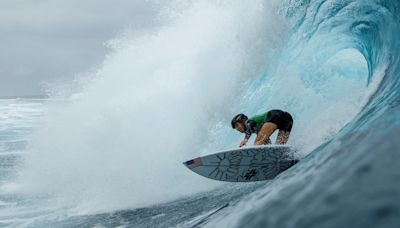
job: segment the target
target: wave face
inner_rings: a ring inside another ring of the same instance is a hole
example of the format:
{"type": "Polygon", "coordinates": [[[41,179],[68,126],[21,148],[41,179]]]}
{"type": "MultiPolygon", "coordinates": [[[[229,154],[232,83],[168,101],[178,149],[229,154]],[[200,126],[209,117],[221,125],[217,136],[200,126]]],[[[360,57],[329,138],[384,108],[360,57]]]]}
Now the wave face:
{"type": "Polygon", "coordinates": [[[87,223],[93,226],[174,227],[203,226],[214,227],[391,227],[400,224],[400,177],[397,169],[399,165],[400,103],[399,63],[400,33],[400,2],[391,0],[356,0],[308,1],[285,0],[281,1],[254,1],[246,4],[242,1],[205,1],[198,3],[173,2],[159,15],[163,23],[145,35],[126,34],[112,41],[113,50],[93,77],[77,84],[82,89],[67,101],[47,104],[49,109],[41,120],[28,147],[23,163],[18,167],[18,179],[0,187],[1,193],[15,195],[22,198],[25,214],[21,213],[17,202],[5,220],[20,216],[20,220],[33,226],[76,226],[87,223]],[[229,128],[230,118],[239,111],[250,115],[277,108],[289,111],[294,117],[294,128],[289,142],[306,158],[272,181],[248,185],[225,185],[196,176],[181,165],[181,161],[212,151],[236,147],[242,137],[229,128]]]}
{"type": "MultiPolygon", "coordinates": [[[[304,82],[315,85],[325,82],[326,78],[321,78],[322,74],[312,74],[328,59],[347,49],[360,53],[366,61],[368,72],[367,77],[363,79],[365,85],[369,87],[378,76],[382,78],[377,89],[355,117],[330,140],[317,148],[297,165],[261,189],[244,198],[234,207],[221,216],[212,220],[207,226],[212,227],[397,227],[400,223],[400,179],[398,168],[400,164],[399,152],[400,144],[398,137],[400,133],[400,52],[400,3],[396,1],[285,1],[281,7],[281,12],[291,23],[288,47],[283,54],[291,67],[293,63],[301,68],[297,72],[304,82]],[[298,66],[296,62],[304,62],[298,66]]],[[[345,76],[354,77],[353,64],[348,65],[337,65],[346,68],[345,76]]],[[[313,114],[325,111],[325,103],[320,103],[317,110],[312,110],[313,114]]],[[[352,90],[347,90],[337,97],[356,95],[352,90]]],[[[324,124],[330,124],[329,121],[313,127],[318,128],[324,124]]],[[[328,87],[337,86],[329,83],[328,87]]],[[[336,108],[328,111],[336,112],[336,108]]]]}

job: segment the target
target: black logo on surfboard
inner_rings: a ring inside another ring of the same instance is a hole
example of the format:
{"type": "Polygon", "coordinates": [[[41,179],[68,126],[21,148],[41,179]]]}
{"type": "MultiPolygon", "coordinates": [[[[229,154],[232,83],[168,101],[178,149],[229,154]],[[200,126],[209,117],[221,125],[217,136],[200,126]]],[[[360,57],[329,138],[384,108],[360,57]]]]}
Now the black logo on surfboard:
{"type": "Polygon", "coordinates": [[[256,169],[252,169],[248,171],[244,176],[245,180],[249,180],[253,177],[257,175],[257,171],[256,169]]]}

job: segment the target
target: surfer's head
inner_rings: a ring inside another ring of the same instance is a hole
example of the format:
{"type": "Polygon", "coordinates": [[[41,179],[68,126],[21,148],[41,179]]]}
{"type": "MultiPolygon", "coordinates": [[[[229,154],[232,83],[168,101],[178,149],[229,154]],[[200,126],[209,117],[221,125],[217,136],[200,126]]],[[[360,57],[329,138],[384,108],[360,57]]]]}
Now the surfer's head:
{"type": "Polygon", "coordinates": [[[246,129],[245,124],[245,123],[248,119],[249,118],[245,115],[241,113],[237,115],[232,119],[231,124],[232,128],[233,128],[237,130],[242,133],[244,133],[246,129]]]}

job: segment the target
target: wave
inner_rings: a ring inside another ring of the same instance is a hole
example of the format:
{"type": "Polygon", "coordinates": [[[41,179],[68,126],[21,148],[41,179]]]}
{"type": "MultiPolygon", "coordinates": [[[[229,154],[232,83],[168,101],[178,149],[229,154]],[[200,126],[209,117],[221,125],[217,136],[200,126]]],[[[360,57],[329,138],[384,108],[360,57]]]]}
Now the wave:
{"type": "MultiPolygon", "coordinates": [[[[284,1],[255,1],[246,4],[240,1],[207,1],[200,3],[189,3],[182,7],[179,1],[173,3],[160,14],[160,20],[168,21],[144,36],[125,35],[110,42],[114,48],[96,74],[76,83],[82,90],[74,92],[69,101],[52,105],[35,133],[24,162],[20,167],[20,177],[11,190],[31,194],[46,195],[53,204],[83,214],[153,205],[224,186],[196,176],[182,166],[180,162],[202,154],[237,146],[241,137],[229,127],[230,117],[240,112],[251,115],[277,108],[289,111],[294,117],[294,126],[289,143],[296,147],[305,158],[297,165],[257,190],[239,198],[207,221],[209,226],[223,227],[242,226],[250,227],[294,225],[309,227],[329,215],[340,215],[330,224],[339,224],[350,219],[344,215],[356,204],[364,208],[355,214],[365,219],[370,211],[378,210],[380,204],[394,195],[379,194],[379,190],[362,181],[366,178],[376,186],[386,186],[395,176],[396,159],[391,159],[399,147],[394,136],[399,133],[399,41],[399,4],[395,1],[303,1],[288,0],[284,1]],[[380,201],[369,204],[368,191],[372,191],[380,201]],[[395,168],[382,170],[386,163],[395,168]],[[374,171],[375,164],[381,164],[374,171]]],[[[387,203],[391,209],[383,211],[390,214],[399,206],[387,203]]],[[[359,221],[377,221],[372,218],[359,221]]]]}
{"type": "MultiPolygon", "coordinates": [[[[330,139],[316,148],[297,165],[267,185],[247,197],[242,198],[239,203],[210,221],[207,227],[337,227],[343,226],[356,227],[394,227],[400,223],[398,216],[399,206],[395,203],[400,199],[397,193],[400,188],[397,168],[399,164],[398,153],[400,146],[396,136],[400,133],[399,59],[400,9],[399,1],[285,1],[282,5],[281,12],[291,23],[289,42],[283,60],[292,67],[297,65],[298,76],[304,84],[321,93],[338,91],[330,102],[316,100],[315,106],[299,108],[310,109],[311,117],[305,126],[311,122],[318,122],[317,129],[330,124],[336,120],[340,121],[343,115],[342,109],[353,110],[345,127],[338,126],[339,131],[334,133],[330,139]],[[359,89],[370,94],[357,101],[358,89],[345,86],[340,82],[336,84],[329,82],[337,73],[365,87],[359,89]],[[332,56],[340,58],[332,69],[334,74],[319,73],[332,56]],[[319,120],[320,112],[329,112],[325,117],[332,116],[324,121],[319,120]],[[348,58],[342,52],[353,53],[354,57],[348,58]],[[319,91],[320,85],[328,82],[328,86],[319,91]],[[360,66],[365,70],[361,74],[357,73],[360,66]],[[357,58],[365,64],[354,64],[357,58]],[[352,101],[346,104],[343,100],[352,101]],[[292,64],[298,62],[302,64],[292,64]]],[[[301,102],[306,96],[300,96],[298,105],[302,106],[301,102]]]]}
{"type": "MultiPolygon", "coordinates": [[[[72,92],[69,101],[51,105],[39,128],[34,132],[34,138],[29,146],[29,152],[20,168],[20,181],[21,191],[33,194],[45,194],[56,199],[62,207],[70,207],[79,212],[105,211],[157,204],[217,187],[217,184],[194,176],[182,166],[181,162],[202,153],[209,144],[209,130],[223,119],[230,117],[232,104],[242,93],[242,84],[263,71],[266,61],[272,57],[282,43],[278,36],[286,32],[284,23],[276,18],[268,4],[258,1],[248,5],[239,1],[232,3],[225,1],[217,3],[210,1],[186,4],[182,10],[182,2],[177,1],[160,13],[161,26],[156,30],[141,36],[125,34],[108,43],[114,48],[96,74],[82,80],[77,80],[76,84],[81,90],[72,92]]],[[[228,127],[226,133],[232,133],[228,127]]]]}

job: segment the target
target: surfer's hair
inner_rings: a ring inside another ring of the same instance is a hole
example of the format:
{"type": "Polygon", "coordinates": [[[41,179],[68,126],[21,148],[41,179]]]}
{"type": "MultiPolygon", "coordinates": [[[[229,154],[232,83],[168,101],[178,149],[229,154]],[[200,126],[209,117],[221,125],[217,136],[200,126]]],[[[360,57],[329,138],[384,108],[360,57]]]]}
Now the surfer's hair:
{"type": "Polygon", "coordinates": [[[245,115],[241,113],[239,114],[238,114],[232,119],[231,124],[232,128],[236,128],[235,127],[236,122],[241,122],[239,123],[245,124],[245,123],[248,119],[249,118],[245,115]]]}

